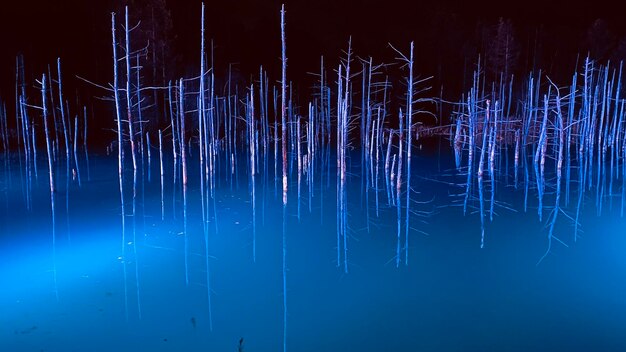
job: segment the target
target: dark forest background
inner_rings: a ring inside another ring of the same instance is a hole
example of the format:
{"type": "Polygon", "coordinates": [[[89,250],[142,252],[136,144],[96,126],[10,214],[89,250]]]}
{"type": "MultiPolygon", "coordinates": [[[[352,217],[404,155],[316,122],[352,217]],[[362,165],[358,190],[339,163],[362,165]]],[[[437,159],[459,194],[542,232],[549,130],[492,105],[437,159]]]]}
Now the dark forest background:
{"type": "MultiPolygon", "coordinates": [[[[471,83],[471,74],[481,56],[487,78],[497,80],[501,72],[521,83],[529,73],[540,69],[554,81],[566,84],[587,54],[602,63],[626,60],[626,26],[619,9],[599,2],[580,4],[563,1],[488,2],[482,1],[381,1],[367,0],[356,2],[320,0],[286,2],[288,77],[302,98],[308,94],[316,79],[307,72],[319,72],[320,56],[324,55],[327,69],[335,67],[351,35],[354,54],[364,58],[372,56],[375,63],[393,63],[396,55],[387,43],[406,51],[411,40],[415,41],[416,70],[420,76],[432,76],[432,95],[438,96],[443,85],[445,98],[456,101],[471,83]]],[[[50,64],[54,69],[57,56],[62,59],[65,94],[77,100],[76,105],[86,104],[105,115],[109,103],[94,99],[106,93],[76,78],[76,74],[103,85],[112,81],[111,12],[118,12],[118,24],[123,21],[124,5],[130,6],[131,26],[140,21],[139,27],[132,34],[133,49],[147,48],[142,59],[144,85],[159,85],[175,79],[197,75],[199,69],[200,1],[163,0],[97,1],[73,0],[51,1],[24,1],[3,4],[0,16],[0,97],[7,102],[14,101],[15,57],[23,54],[27,82],[35,82],[50,64]]],[[[207,0],[206,19],[207,53],[211,55],[211,37],[214,44],[212,55],[218,83],[225,80],[230,66],[233,81],[242,83],[257,73],[261,64],[275,82],[280,71],[280,1],[233,0],[220,2],[207,0]]],[[[113,119],[111,114],[99,127],[108,126],[113,119]]]]}

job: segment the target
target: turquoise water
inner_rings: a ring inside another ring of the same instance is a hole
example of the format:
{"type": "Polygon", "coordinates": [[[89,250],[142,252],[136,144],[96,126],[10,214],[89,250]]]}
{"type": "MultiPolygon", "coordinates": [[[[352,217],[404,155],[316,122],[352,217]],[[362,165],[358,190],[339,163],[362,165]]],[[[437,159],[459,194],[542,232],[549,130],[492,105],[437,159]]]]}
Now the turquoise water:
{"type": "Polygon", "coordinates": [[[15,157],[0,170],[0,351],[237,351],[241,338],[243,351],[279,351],[283,349],[283,221],[286,241],[287,349],[296,351],[626,351],[626,253],[625,221],[620,216],[621,197],[605,196],[602,213],[598,215],[593,191],[586,192],[580,217],[581,237],[574,241],[574,224],[567,216],[574,214],[578,188],[572,183],[570,203],[556,222],[555,234],[563,243],[553,243],[551,253],[537,266],[547,247],[547,221],[555,196],[548,186],[543,222],[538,220],[536,191],[530,187],[528,207],[524,212],[524,186],[514,188],[512,170],[501,171],[497,181],[495,217],[485,222],[485,248],[480,248],[481,233],[477,199],[471,199],[469,212],[464,216],[461,202],[466,176],[454,168],[453,154],[444,142],[440,149],[426,146],[414,152],[412,186],[414,190],[408,253],[409,265],[405,265],[404,222],[402,218],[402,263],[396,268],[397,222],[395,207],[389,207],[382,177],[379,186],[379,210],[376,216],[374,189],[370,189],[366,205],[359,155],[351,157],[348,181],[348,274],[337,260],[337,217],[335,157],[329,156],[330,168],[316,173],[309,212],[309,188],[303,176],[300,200],[297,196],[297,178],[291,173],[288,206],[283,210],[280,189],[276,191],[272,160],[256,177],[256,233],[254,237],[251,195],[244,159],[240,163],[232,184],[224,166],[217,176],[214,200],[210,198],[206,233],[203,228],[197,153],[190,156],[186,226],[183,214],[184,203],[180,181],[174,184],[172,158],[165,158],[162,220],[159,166],[154,151],[150,167],[139,171],[135,188],[130,164],[125,173],[125,230],[123,239],[116,157],[90,155],[88,178],[86,160],[80,158],[81,184],[71,178],[67,189],[65,161],[58,162],[54,245],[46,163],[40,159],[37,178],[33,177],[31,191],[15,157]],[[31,199],[32,209],[27,210],[26,199],[31,199]]]}

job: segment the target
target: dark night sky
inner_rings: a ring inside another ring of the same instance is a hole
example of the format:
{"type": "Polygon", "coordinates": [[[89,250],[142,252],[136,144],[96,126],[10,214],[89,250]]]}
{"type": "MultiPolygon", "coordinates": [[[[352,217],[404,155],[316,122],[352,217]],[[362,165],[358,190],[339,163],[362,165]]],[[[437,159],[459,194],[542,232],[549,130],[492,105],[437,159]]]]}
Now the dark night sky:
{"type": "MultiPolygon", "coordinates": [[[[542,28],[545,57],[575,59],[577,52],[586,50],[581,45],[587,29],[596,18],[604,18],[616,39],[624,38],[625,27],[621,12],[596,1],[585,6],[569,1],[512,1],[504,2],[468,1],[413,1],[375,0],[353,1],[317,0],[317,1],[287,1],[287,44],[290,78],[297,80],[306,76],[307,71],[318,71],[320,55],[324,55],[333,66],[346,47],[348,36],[352,35],[354,52],[363,57],[371,55],[379,62],[393,61],[394,55],[387,45],[388,41],[401,48],[408,48],[408,42],[415,39],[418,70],[428,75],[437,74],[437,65],[442,64],[447,75],[458,76],[463,69],[458,62],[448,58],[451,53],[458,56],[465,40],[470,37],[480,23],[495,23],[499,17],[512,18],[520,43],[528,43],[530,36],[538,28],[542,28]],[[450,42],[433,23],[447,23],[452,18],[455,28],[460,41],[450,42]],[[439,49],[440,56],[432,54],[439,49]]],[[[39,78],[47,64],[54,64],[57,56],[61,56],[68,95],[77,89],[87,89],[85,84],[76,80],[73,75],[81,75],[99,83],[111,82],[110,12],[119,11],[119,20],[123,20],[122,7],[128,2],[109,0],[94,1],[78,0],[47,1],[41,0],[22,0],[3,5],[0,14],[0,96],[11,103],[14,98],[15,57],[19,52],[25,55],[27,79],[39,78]]],[[[221,2],[207,2],[207,38],[215,38],[215,60],[218,74],[226,69],[229,62],[236,62],[243,76],[258,72],[258,66],[263,64],[275,79],[280,68],[280,48],[279,13],[281,1],[267,0],[234,0],[221,2]]],[[[166,68],[171,79],[191,75],[198,70],[199,54],[200,0],[164,0],[171,13],[174,39],[167,45],[177,56],[166,68]]],[[[150,0],[130,1],[132,15],[150,0]]],[[[90,88],[85,95],[92,96],[103,93],[90,88]]]]}

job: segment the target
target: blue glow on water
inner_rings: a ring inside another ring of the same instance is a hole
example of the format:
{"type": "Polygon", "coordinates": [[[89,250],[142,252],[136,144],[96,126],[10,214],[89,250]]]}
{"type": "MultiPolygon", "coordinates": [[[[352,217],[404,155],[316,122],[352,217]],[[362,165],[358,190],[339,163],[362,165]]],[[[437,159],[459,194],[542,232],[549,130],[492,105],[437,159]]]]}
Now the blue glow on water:
{"type": "MultiPolygon", "coordinates": [[[[329,187],[316,185],[311,214],[306,196],[302,200],[301,218],[298,222],[296,191],[292,184],[286,217],[289,319],[288,345],[295,351],[371,351],[394,350],[438,351],[623,350],[626,346],[622,328],[626,325],[626,241],[618,206],[598,217],[591,205],[585,208],[581,217],[582,237],[575,243],[571,240],[572,224],[565,220],[557,222],[556,231],[569,247],[557,246],[543,263],[536,265],[546,246],[546,223],[537,221],[536,208],[523,213],[523,192],[506,185],[499,187],[498,199],[516,211],[499,208],[493,222],[488,222],[485,248],[480,250],[480,219],[473,212],[464,217],[461,207],[450,205],[458,189],[441,182],[450,179],[452,159],[423,150],[414,159],[417,199],[433,201],[415,207],[434,214],[430,217],[413,219],[409,266],[395,267],[395,208],[383,206],[379,218],[370,212],[370,234],[366,229],[366,218],[360,195],[358,174],[349,181],[349,275],[336,266],[336,191],[332,172],[329,187]]],[[[244,170],[232,190],[224,179],[216,194],[218,231],[209,225],[209,259],[213,331],[209,329],[206,278],[206,262],[198,183],[189,184],[187,249],[185,253],[180,185],[172,186],[171,171],[166,172],[165,220],[161,220],[158,169],[154,162],[151,180],[138,189],[136,218],[127,213],[126,242],[122,245],[115,158],[92,157],[92,181],[84,181],[81,189],[72,181],[68,194],[63,186],[57,191],[56,250],[53,258],[49,195],[45,177],[40,174],[33,187],[33,210],[26,211],[15,173],[12,187],[0,193],[1,254],[0,269],[0,339],[3,351],[161,351],[186,350],[233,351],[244,337],[244,351],[276,351],[282,348],[282,278],[281,267],[282,211],[280,192],[275,196],[273,179],[258,178],[256,262],[252,260],[252,217],[250,195],[244,170]],[[55,295],[53,267],[57,273],[58,302],[55,295]],[[188,261],[189,285],[185,284],[185,256],[188,261]],[[65,196],[70,195],[66,212],[65,196]]],[[[8,186],[6,172],[0,179],[8,186]]]]}

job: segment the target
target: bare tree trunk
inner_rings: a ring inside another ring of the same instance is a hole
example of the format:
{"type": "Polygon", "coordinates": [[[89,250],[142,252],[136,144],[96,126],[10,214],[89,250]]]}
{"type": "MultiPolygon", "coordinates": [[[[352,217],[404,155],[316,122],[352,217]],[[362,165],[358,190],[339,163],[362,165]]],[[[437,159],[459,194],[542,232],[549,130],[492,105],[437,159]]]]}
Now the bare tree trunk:
{"type": "Polygon", "coordinates": [[[131,79],[130,70],[130,42],[129,35],[130,35],[128,6],[126,6],[125,11],[125,29],[126,35],[125,39],[126,59],[126,89],[127,111],[127,116],[129,128],[129,137],[131,146],[131,150],[133,165],[134,170],[137,170],[137,166],[136,153],[134,129],[133,118],[131,112],[132,107],[130,95],[130,83],[131,79]]]}
{"type": "Polygon", "coordinates": [[[282,161],[283,159],[282,168],[283,190],[283,204],[287,205],[287,192],[288,188],[287,183],[287,149],[286,140],[287,136],[286,123],[286,70],[287,66],[286,49],[285,26],[285,7],[283,3],[281,11],[281,31],[282,53],[282,65],[281,88],[281,106],[282,140],[282,161]]]}

